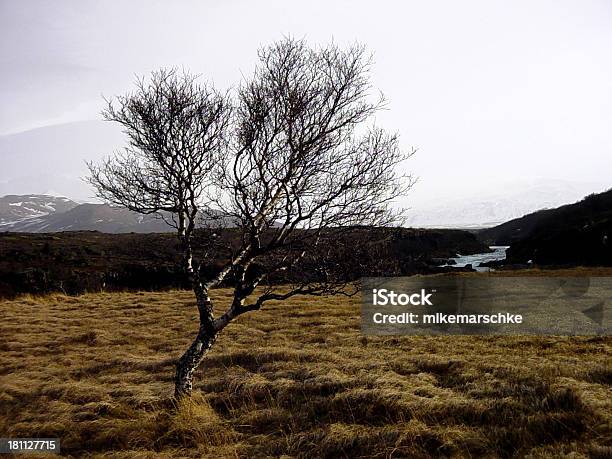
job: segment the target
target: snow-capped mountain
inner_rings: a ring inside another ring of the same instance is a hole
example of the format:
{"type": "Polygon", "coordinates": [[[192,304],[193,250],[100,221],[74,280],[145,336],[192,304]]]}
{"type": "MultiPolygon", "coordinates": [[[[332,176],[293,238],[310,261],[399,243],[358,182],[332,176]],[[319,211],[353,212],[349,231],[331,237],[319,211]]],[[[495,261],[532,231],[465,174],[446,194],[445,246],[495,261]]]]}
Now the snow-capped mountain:
{"type": "Polygon", "coordinates": [[[98,231],[108,233],[122,233],[133,232],[142,233],[167,232],[173,230],[164,221],[153,216],[144,216],[123,208],[114,207],[104,204],[80,204],[72,203],[75,205],[63,211],[36,215],[0,225],[0,231],[41,233],[43,232],[78,231],[98,231]]]}
{"type": "Polygon", "coordinates": [[[59,213],[63,213],[77,206],[77,203],[65,197],[59,197],[47,195],[8,195],[0,198],[0,227],[8,225],[16,225],[35,218],[45,217],[52,214],[59,213]]]}

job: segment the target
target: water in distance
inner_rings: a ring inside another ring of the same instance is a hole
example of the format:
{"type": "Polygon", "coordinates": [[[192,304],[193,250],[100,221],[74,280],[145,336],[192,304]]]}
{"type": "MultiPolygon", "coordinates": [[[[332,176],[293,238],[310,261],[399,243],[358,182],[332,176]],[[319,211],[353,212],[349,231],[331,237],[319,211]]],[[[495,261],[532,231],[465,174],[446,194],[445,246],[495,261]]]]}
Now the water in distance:
{"type": "Polygon", "coordinates": [[[450,259],[455,260],[455,264],[451,265],[446,264],[442,266],[449,266],[464,267],[469,264],[477,271],[482,272],[486,272],[491,271],[491,268],[478,266],[482,263],[492,261],[504,260],[506,257],[506,251],[510,246],[489,246],[494,251],[486,253],[481,253],[469,255],[459,255],[450,259]]]}

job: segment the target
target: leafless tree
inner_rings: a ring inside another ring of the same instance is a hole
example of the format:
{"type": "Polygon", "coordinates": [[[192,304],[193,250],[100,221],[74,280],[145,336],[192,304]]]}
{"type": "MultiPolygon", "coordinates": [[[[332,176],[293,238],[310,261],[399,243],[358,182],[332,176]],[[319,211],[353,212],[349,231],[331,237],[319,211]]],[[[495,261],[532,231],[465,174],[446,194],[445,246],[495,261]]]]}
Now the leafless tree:
{"type": "Polygon", "coordinates": [[[413,183],[411,177],[400,175],[396,166],[414,152],[401,152],[396,135],[387,133],[371,124],[375,114],[386,105],[382,94],[373,101],[370,77],[371,58],[359,44],[343,50],[334,44],[320,48],[311,48],[304,41],[287,38],[259,51],[259,63],[252,77],[243,82],[237,90],[230,118],[227,100],[213,92],[197,92],[196,105],[209,108],[205,113],[214,114],[186,133],[187,137],[198,132],[197,172],[188,173],[171,158],[179,154],[171,135],[150,135],[166,126],[170,104],[158,105],[157,91],[141,87],[136,104],[133,98],[121,99],[122,110],[107,110],[107,118],[117,120],[126,127],[131,140],[130,154],[106,162],[99,168],[92,166],[92,182],[106,199],[139,212],[157,212],[164,210],[179,216],[179,236],[183,242],[193,229],[193,218],[198,209],[197,200],[188,198],[183,205],[181,195],[197,175],[200,188],[208,182],[217,192],[208,194],[207,208],[221,209],[236,225],[240,241],[225,265],[205,280],[188,264],[199,310],[199,330],[192,344],[178,362],[175,379],[175,396],[191,393],[193,374],[221,331],[234,319],[245,312],[258,310],[269,300],[285,300],[297,294],[322,295],[348,293],[350,277],[343,270],[333,243],[358,227],[391,225],[398,221],[399,214],[392,210],[392,202],[407,191],[413,183]],[[233,299],[227,310],[215,319],[209,294],[210,288],[229,283],[233,289],[233,299]],[[130,108],[134,102],[137,107],[150,91],[152,117],[130,108]],[[278,288],[273,281],[284,274],[295,282],[278,288]],[[144,155],[149,159],[144,164],[130,158],[144,155]],[[180,225],[181,213],[186,213],[187,228],[180,225]]]}

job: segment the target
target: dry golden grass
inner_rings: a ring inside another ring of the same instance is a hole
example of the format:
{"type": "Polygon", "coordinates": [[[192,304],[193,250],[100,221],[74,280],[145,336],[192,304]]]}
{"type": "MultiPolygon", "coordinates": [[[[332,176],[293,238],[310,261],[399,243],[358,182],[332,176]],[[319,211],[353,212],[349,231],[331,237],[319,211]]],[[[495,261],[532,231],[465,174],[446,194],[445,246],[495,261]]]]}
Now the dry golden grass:
{"type": "MultiPolygon", "coordinates": [[[[225,330],[198,372],[194,398],[176,404],[170,399],[175,358],[186,348],[196,328],[196,310],[190,292],[91,294],[75,297],[55,295],[40,298],[27,296],[0,303],[3,318],[0,327],[0,437],[61,437],[63,454],[78,457],[380,457],[510,457],[612,457],[611,338],[479,337],[365,337],[360,334],[358,299],[337,298],[297,298],[238,319],[225,330]]],[[[213,296],[221,306],[227,303],[229,291],[217,289],[213,296]]]]}

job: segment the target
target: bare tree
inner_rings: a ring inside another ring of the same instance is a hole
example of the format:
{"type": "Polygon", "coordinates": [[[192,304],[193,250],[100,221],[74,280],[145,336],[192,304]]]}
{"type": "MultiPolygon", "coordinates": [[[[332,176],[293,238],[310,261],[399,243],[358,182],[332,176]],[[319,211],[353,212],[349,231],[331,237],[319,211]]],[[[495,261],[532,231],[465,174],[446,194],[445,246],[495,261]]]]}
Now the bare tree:
{"type": "Polygon", "coordinates": [[[138,80],[136,91],[109,101],[103,113],[106,120],[117,122],[123,127],[128,140],[128,147],[97,165],[89,162],[90,176],[88,180],[95,188],[99,197],[113,204],[119,205],[141,214],[155,214],[176,229],[182,251],[184,268],[195,294],[200,315],[209,316],[209,320],[200,320],[202,325],[198,336],[215,336],[215,329],[206,326],[212,322],[212,307],[199,275],[198,263],[193,260],[192,240],[198,217],[215,217],[210,206],[210,193],[214,188],[213,171],[218,165],[226,144],[226,137],[231,111],[229,99],[209,86],[197,83],[195,76],[175,70],[160,70],[152,74],[150,81],[138,80]]]}
{"type": "MultiPolygon", "coordinates": [[[[397,136],[372,125],[373,116],[386,104],[382,95],[372,101],[370,77],[371,58],[359,44],[343,50],[334,44],[313,50],[304,41],[287,38],[259,51],[259,64],[253,75],[238,88],[231,120],[227,119],[225,110],[217,110],[222,115],[211,130],[202,130],[211,137],[216,132],[210,151],[215,157],[206,156],[200,170],[219,192],[210,196],[209,207],[223,210],[238,227],[239,243],[224,266],[206,280],[192,270],[200,318],[199,330],[192,344],[178,362],[175,379],[175,396],[191,393],[193,374],[221,330],[242,313],[259,309],[270,300],[285,300],[295,295],[348,294],[350,278],[339,259],[333,243],[355,229],[364,226],[386,226],[396,223],[400,215],[392,210],[391,203],[412,185],[412,178],[398,174],[396,166],[414,152],[403,153],[399,148],[397,136]],[[209,290],[222,284],[231,284],[234,298],[227,310],[216,319],[213,315],[209,290]],[[274,281],[284,274],[293,283],[277,288],[274,281]],[[228,144],[223,144],[225,127],[230,124],[228,144]]],[[[147,178],[150,169],[136,165],[118,170],[107,162],[102,170],[92,167],[93,182],[103,197],[141,212],[152,210],[152,206],[141,206],[140,190],[132,191],[131,180],[122,180],[123,169],[147,178]],[[130,199],[118,199],[128,192],[130,199]]],[[[173,198],[177,191],[167,179],[155,194],[173,198]]],[[[125,116],[113,117],[130,129],[136,113],[126,112],[125,116]]],[[[154,211],[165,210],[176,214],[180,206],[156,206],[154,211]]],[[[222,98],[216,96],[220,108],[227,106],[222,98]]],[[[133,149],[142,149],[140,145],[132,142],[133,149]]]]}

